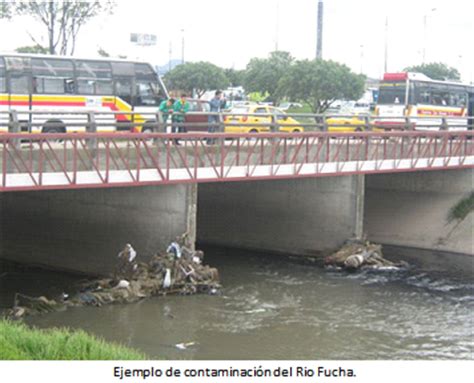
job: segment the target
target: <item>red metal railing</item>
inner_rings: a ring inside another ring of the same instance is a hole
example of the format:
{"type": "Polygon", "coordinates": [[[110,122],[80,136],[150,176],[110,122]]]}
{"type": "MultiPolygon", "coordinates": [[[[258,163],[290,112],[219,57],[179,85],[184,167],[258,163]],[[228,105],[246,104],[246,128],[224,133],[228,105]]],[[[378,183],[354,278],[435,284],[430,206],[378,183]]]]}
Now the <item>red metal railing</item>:
{"type": "Polygon", "coordinates": [[[176,134],[154,133],[149,134],[131,133],[24,134],[0,134],[0,191],[109,187],[122,186],[273,179],[338,175],[382,173],[443,169],[474,168],[474,148],[472,131],[407,132],[365,132],[343,133],[311,132],[299,133],[217,134],[199,133],[176,134]],[[210,139],[215,141],[212,145],[208,145],[210,139]]]}

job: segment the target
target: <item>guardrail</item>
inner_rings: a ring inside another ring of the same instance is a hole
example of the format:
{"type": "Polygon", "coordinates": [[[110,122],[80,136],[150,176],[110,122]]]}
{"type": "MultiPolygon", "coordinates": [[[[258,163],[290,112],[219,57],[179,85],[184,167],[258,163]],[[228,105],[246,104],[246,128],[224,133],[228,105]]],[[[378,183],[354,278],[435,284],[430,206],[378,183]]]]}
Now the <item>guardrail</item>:
{"type": "Polygon", "coordinates": [[[0,132],[45,132],[56,133],[70,131],[80,132],[117,131],[171,132],[172,128],[183,128],[188,131],[205,131],[211,129],[220,133],[238,127],[243,133],[251,130],[268,132],[291,131],[295,130],[324,131],[352,130],[356,131],[433,130],[472,130],[474,126],[474,117],[440,116],[413,117],[405,116],[375,116],[369,115],[317,114],[299,113],[287,114],[237,113],[223,112],[219,113],[203,112],[189,112],[184,115],[185,122],[163,121],[162,113],[140,112],[82,111],[73,110],[55,111],[42,110],[38,111],[9,110],[11,111],[0,111],[0,132]],[[288,122],[291,117],[295,122],[288,122]]]}
{"type": "Polygon", "coordinates": [[[470,168],[474,167],[473,131],[444,131],[422,132],[393,131],[389,132],[360,132],[342,133],[320,132],[240,134],[218,133],[213,134],[205,133],[171,134],[167,133],[121,133],[32,134],[8,133],[0,135],[0,191],[89,188],[207,182],[275,179],[432,170],[470,168]]]}

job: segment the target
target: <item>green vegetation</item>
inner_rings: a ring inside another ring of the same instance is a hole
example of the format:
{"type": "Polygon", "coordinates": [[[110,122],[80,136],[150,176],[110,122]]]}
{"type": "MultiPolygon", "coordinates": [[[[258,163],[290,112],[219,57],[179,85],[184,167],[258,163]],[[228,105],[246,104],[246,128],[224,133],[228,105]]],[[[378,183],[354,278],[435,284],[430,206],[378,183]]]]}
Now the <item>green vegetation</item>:
{"type": "Polygon", "coordinates": [[[14,50],[19,53],[34,54],[47,54],[49,53],[48,48],[42,46],[38,44],[30,46],[23,46],[16,49],[14,50]]]}
{"type": "Polygon", "coordinates": [[[73,331],[66,329],[40,330],[32,329],[21,323],[16,323],[0,320],[0,360],[142,360],[147,359],[145,355],[134,350],[118,345],[106,342],[87,334],[83,331],[73,331]]]}
{"type": "Polygon", "coordinates": [[[244,82],[245,72],[245,70],[236,70],[232,68],[227,68],[225,69],[224,70],[225,76],[226,76],[229,82],[230,86],[234,87],[243,86],[244,82]]]}
{"type": "Polygon", "coordinates": [[[164,76],[164,80],[168,88],[174,90],[184,91],[190,94],[195,91],[199,99],[207,90],[216,89],[224,89],[228,86],[229,82],[225,74],[223,69],[209,62],[199,62],[193,63],[189,62],[175,67],[164,76]]]}
{"type": "Polygon", "coordinates": [[[450,223],[456,220],[460,222],[464,220],[470,212],[474,211],[474,191],[470,195],[462,199],[455,205],[451,209],[448,215],[448,222],[450,223]]]}
{"type": "Polygon", "coordinates": [[[282,95],[293,101],[300,101],[310,106],[313,113],[322,113],[326,111],[334,101],[339,99],[352,100],[357,100],[363,95],[365,78],[364,76],[353,73],[347,66],[330,60],[322,60],[304,60],[298,61],[291,65],[285,74],[280,80],[277,92],[282,95]]]}
{"type": "Polygon", "coordinates": [[[441,63],[427,63],[425,64],[417,65],[404,68],[404,71],[416,72],[424,74],[432,79],[437,80],[460,80],[460,74],[458,70],[445,64],[441,63]]]}
{"type": "Polygon", "coordinates": [[[268,101],[272,101],[276,105],[278,104],[281,98],[277,91],[279,81],[286,73],[294,60],[289,52],[281,51],[275,51],[270,53],[269,59],[253,58],[251,59],[246,68],[244,80],[244,87],[247,92],[258,92],[262,94],[269,93],[268,101]]]}

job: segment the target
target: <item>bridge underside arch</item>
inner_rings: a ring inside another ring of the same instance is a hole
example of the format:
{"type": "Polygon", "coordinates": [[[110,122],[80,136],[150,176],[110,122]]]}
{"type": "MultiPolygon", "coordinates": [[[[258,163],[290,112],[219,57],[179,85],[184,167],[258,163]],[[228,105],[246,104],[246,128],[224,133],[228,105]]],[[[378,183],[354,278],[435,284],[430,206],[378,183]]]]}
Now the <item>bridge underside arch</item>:
{"type": "Polygon", "coordinates": [[[299,255],[304,254],[312,255],[340,246],[346,239],[360,236],[362,229],[363,210],[364,176],[340,176],[329,177],[264,181],[219,183],[200,184],[198,188],[197,242],[299,255]]]}

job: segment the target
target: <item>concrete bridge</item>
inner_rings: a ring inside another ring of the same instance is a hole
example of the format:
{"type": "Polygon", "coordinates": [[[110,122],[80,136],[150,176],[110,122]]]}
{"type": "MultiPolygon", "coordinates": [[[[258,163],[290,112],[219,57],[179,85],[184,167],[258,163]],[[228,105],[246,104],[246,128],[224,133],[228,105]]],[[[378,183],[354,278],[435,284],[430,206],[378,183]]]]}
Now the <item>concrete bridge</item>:
{"type": "Polygon", "coordinates": [[[365,132],[343,133],[311,132],[305,133],[223,134],[188,133],[184,136],[160,133],[146,134],[5,134],[0,137],[0,242],[0,256],[6,259],[95,274],[106,273],[111,269],[118,251],[126,242],[131,242],[143,257],[150,256],[178,235],[187,232],[192,243],[196,241],[290,254],[317,254],[339,246],[348,238],[366,235],[371,240],[393,245],[444,251],[460,255],[472,255],[472,214],[450,234],[451,227],[445,223],[449,209],[473,190],[474,147],[471,132],[436,131],[432,132],[365,132]],[[216,139],[215,145],[206,146],[206,138],[216,139]],[[182,140],[180,147],[172,143],[178,137],[182,140]]]}

